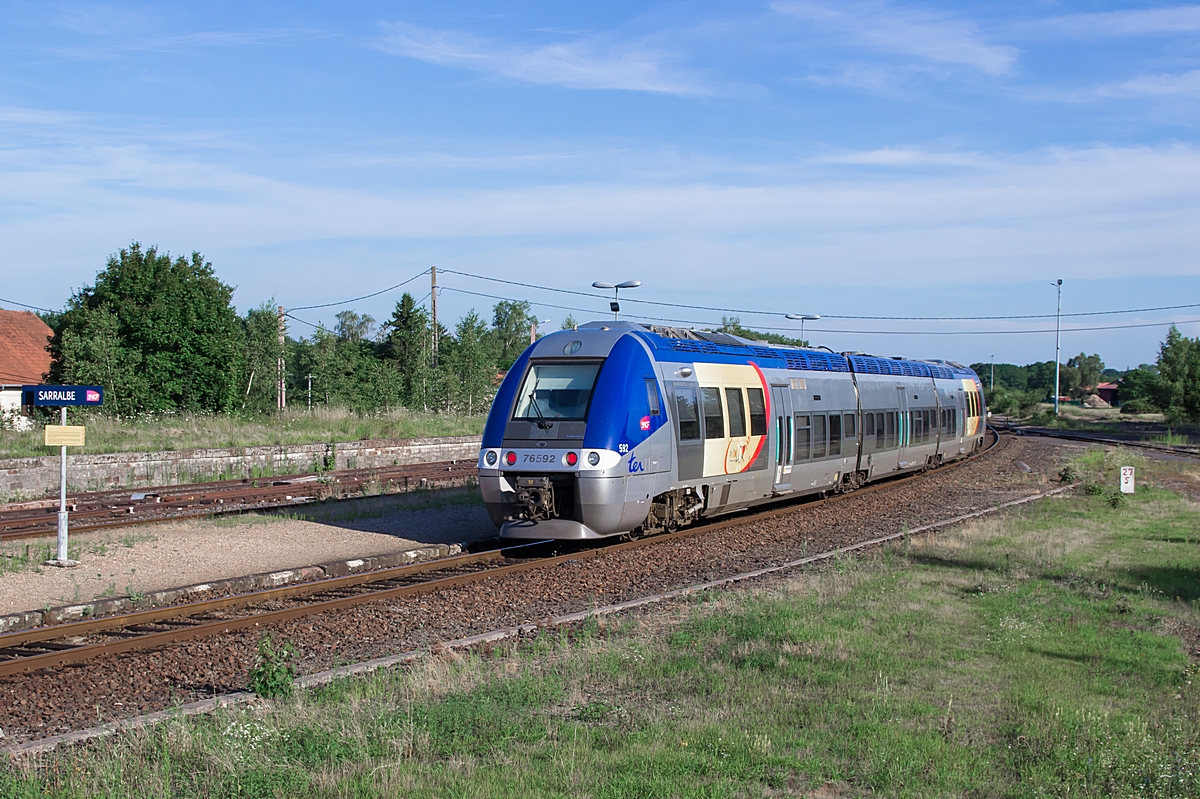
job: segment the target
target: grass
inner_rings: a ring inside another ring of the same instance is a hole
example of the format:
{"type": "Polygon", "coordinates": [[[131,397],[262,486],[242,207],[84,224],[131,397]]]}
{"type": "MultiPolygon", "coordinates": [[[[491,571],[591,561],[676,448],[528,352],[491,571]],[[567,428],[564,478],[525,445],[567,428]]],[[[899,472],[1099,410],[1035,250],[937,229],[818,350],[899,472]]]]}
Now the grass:
{"type": "MultiPolygon", "coordinates": [[[[1200,629],[1200,560],[1197,505],[1156,485],[1159,469],[1187,469],[1138,461],[1141,486],[1125,508],[1112,509],[1100,495],[1049,500],[948,533],[888,549],[876,557],[837,561],[822,571],[753,590],[723,592],[626,618],[600,621],[486,652],[430,657],[414,667],[344,680],[282,700],[167,723],[87,747],[47,755],[0,769],[0,794],[7,796],[660,797],[826,796],[1179,797],[1200,795],[1200,674],[1182,649],[1179,634],[1200,629]]],[[[1076,466],[1084,479],[1115,487],[1115,470],[1133,456],[1088,454],[1076,466]]]]}
{"type": "MultiPolygon", "coordinates": [[[[69,415],[68,424],[84,424],[87,428],[87,446],[71,450],[73,454],[98,454],[115,452],[168,451],[187,449],[287,445],[374,439],[396,439],[480,434],[485,420],[483,416],[464,416],[399,410],[371,415],[357,415],[343,409],[322,407],[311,410],[293,409],[279,415],[235,416],[196,414],[149,414],[121,419],[85,411],[76,411],[69,415]]],[[[56,451],[43,446],[42,430],[30,431],[0,431],[0,458],[45,456],[56,451]]]]}

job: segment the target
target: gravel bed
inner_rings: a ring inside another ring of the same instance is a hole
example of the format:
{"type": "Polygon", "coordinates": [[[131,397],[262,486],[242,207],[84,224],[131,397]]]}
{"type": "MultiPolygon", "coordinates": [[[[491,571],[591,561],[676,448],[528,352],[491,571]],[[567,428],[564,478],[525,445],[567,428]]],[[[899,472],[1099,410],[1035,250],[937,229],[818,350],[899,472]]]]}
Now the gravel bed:
{"type": "Polygon", "coordinates": [[[8,743],[40,738],[245,688],[260,636],[266,631],[299,647],[298,671],[306,674],[516,624],[541,621],[553,616],[631,599],[772,564],[921,525],[1031,494],[1056,482],[1063,447],[1050,439],[1004,438],[996,450],[971,463],[915,481],[821,505],[803,504],[788,512],[649,546],[417,596],[374,602],[256,629],[177,644],[156,650],[128,653],[82,664],[0,679],[0,726],[8,743]]]}

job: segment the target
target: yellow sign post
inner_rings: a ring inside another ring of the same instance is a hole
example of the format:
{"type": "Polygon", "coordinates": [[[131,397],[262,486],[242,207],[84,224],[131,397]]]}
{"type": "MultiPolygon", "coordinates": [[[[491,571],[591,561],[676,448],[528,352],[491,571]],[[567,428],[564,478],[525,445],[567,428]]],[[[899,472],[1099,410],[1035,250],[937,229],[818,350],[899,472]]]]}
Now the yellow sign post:
{"type": "Polygon", "coordinates": [[[47,425],[44,429],[44,438],[45,446],[85,446],[85,426],[47,425]]]}

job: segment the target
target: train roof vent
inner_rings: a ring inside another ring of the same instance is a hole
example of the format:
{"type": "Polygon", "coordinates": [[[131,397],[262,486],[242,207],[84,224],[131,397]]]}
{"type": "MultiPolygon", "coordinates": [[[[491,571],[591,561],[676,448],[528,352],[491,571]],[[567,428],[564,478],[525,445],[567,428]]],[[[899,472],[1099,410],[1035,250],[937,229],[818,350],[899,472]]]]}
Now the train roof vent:
{"type": "Polygon", "coordinates": [[[719,332],[703,331],[694,331],[694,335],[703,340],[716,344],[729,347],[746,347],[747,345],[743,340],[727,334],[719,332]]]}
{"type": "Polygon", "coordinates": [[[788,369],[793,370],[825,371],[832,372],[849,372],[850,368],[846,360],[842,357],[823,352],[794,350],[775,350],[775,357],[782,355],[788,369]]]}

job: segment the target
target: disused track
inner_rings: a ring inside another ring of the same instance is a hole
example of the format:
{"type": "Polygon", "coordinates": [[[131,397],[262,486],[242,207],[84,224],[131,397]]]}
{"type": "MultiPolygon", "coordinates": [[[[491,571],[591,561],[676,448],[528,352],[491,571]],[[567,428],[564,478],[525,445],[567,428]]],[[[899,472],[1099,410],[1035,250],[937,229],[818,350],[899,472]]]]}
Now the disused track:
{"type": "MultiPolygon", "coordinates": [[[[336,499],[409,491],[418,488],[446,487],[464,484],[475,479],[477,470],[474,460],[459,460],[368,469],[331,471],[319,475],[308,474],[87,493],[67,497],[71,532],[79,532],[300,505],[327,498],[336,499]]],[[[58,500],[39,500],[34,502],[13,503],[0,507],[0,540],[52,535],[56,532],[58,500]]]]}
{"type": "Polygon", "coordinates": [[[1189,444],[1183,445],[1175,445],[1129,437],[1118,437],[1090,431],[1064,430],[1009,424],[1000,429],[1019,435],[1037,436],[1089,443],[1102,444],[1112,446],[1124,446],[1155,451],[1176,456],[1189,457],[1200,457],[1200,445],[1189,444]]]}
{"type": "MultiPolygon", "coordinates": [[[[660,544],[739,525],[745,525],[794,511],[798,503],[793,499],[754,513],[742,514],[648,538],[560,553],[555,542],[538,542],[496,550],[460,555],[424,563],[186,604],[38,628],[0,635],[0,677],[91,660],[100,657],[283,622],[306,616],[380,600],[436,591],[476,582],[660,544]]],[[[808,501],[805,506],[813,507],[890,489],[922,478],[922,472],[867,486],[856,491],[808,501]]],[[[1000,448],[1004,439],[991,430],[992,444],[975,458],[950,464],[933,472],[939,475],[964,464],[972,463],[1000,448]]]]}

